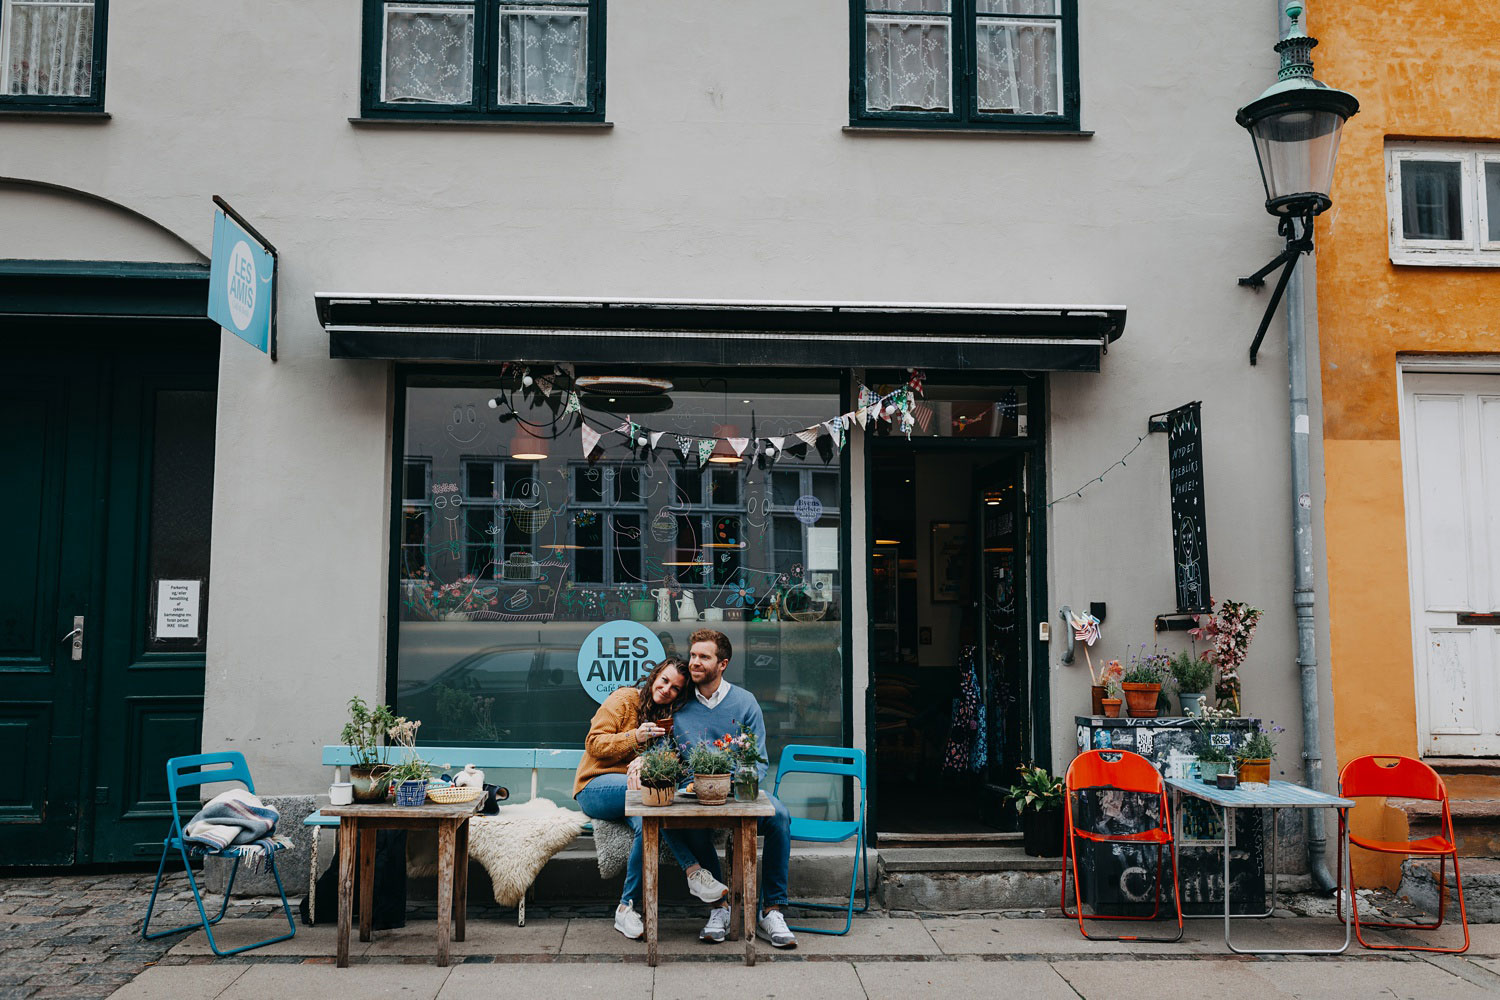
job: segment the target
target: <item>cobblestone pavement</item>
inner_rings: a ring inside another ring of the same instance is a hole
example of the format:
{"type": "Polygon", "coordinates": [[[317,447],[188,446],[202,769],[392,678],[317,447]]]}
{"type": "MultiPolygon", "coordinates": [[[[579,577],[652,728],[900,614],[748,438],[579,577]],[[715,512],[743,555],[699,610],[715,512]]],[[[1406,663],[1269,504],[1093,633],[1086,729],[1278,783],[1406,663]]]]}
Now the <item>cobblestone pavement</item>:
{"type": "MultiPolygon", "coordinates": [[[[282,945],[221,960],[186,941],[193,931],[145,942],[139,935],[155,873],[0,876],[0,1000],[41,1000],[48,997],[105,998],[153,966],[167,976],[175,966],[205,965],[325,967],[331,963],[331,933],[326,927],[299,931],[296,949],[282,945]]],[[[1046,917],[1044,911],[1011,911],[993,914],[871,914],[856,932],[855,951],[885,949],[884,962],[905,956],[928,963],[954,958],[950,943],[928,955],[900,940],[928,939],[928,930],[945,940],[974,940],[973,920],[1046,917]],[[882,935],[896,935],[896,942],[879,943],[882,935]]],[[[458,966],[497,962],[595,963],[601,961],[639,964],[642,958],[609,930],[610,905],[599,903],[568,906],[529,905],[527,930],[570,925],[588,937],[600,936],[598,953],[472,954],[456,958],[458,966]]],[[[1021,927],[1007,919],[976,949],[988,959],[1058,957],[1030,953],[1066,950],[1077,960],[1226,959],[1208,928],[1199,931],[1208,948],[1154,949],[1141,955],[1095,954],[1061,921],[1048,921],[1019,936],[1004,931],[1021,927]]],[[[170,878],[152,926],[173,927],[197,919],[192,897],[180,873],[170,878]]],[[[427,929],[417,926],[412,951],[359,957],[354,964],[431,966],[427,929]]],[[[1451,962],[1441,967],[1468,982],[1456,985],[1493,989],[1500,984],[1500,960],[1475,957],[1482,968],[1451,962]]],[[[471,900],[470,930],[490,922],[500,940],[513,939],[514,912],[471,900]]],[[[792,955],[766,956],[768,960],[821,963],[841,959],[839,942],[855,939],[822,938],[792,955]]],[[[264,898],[232,901],[227,920],[243,923],[243,918],[280,918],[278,902],[264,898]]],[[[678,937],[693,937],[701,907],[662,907],[663,922],[676,921],[678,937]]],[[[1291,913],[1325,919],[1332,902],[1302,895],[1289,899],[1291,913]]],[[[677,961],[737,963],[736,955],[729,952],[676,955],[677,961]]],[[[411,923],[433,920],[434,903],[414,900],[407,910],[411,923]]],[[[1410,961],[1399,953],[1388,959],[1365,953],[1348,956],[1359,961],[1410,961]]],[[[1403,910],[1395,900],[1371,895],[1366,902],[1403,910]]],[[[1488,946],[1475,950],[1495,955],[1500,939],[1487,933],[1488,946]]]]}

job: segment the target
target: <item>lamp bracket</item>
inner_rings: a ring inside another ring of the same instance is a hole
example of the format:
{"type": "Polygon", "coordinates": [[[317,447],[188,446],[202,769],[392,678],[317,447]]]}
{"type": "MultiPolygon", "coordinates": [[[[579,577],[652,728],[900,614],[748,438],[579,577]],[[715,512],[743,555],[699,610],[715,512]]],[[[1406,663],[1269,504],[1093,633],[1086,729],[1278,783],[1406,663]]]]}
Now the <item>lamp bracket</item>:
{"type": "Polygon", "coordinates": [[[1311,252],[1313,248],[1313,211],[1301,216],[1302,228],[1301,235],[1297,235],[1296,216],[1284,216],[1279,219],[1278,233],[1284,237],[1285,245],[1282,251],[1264,266],[1252,274],[1238,279],[1238,285],[1260,289],[1264,285],[1264,277],[1280,266],[1282,270],[1249,351],[1249,359],[1252,366],[1256,365],[1258,352],[1276,309],[1283,295],[1292,272],[1302,254],[1311,252]]]}

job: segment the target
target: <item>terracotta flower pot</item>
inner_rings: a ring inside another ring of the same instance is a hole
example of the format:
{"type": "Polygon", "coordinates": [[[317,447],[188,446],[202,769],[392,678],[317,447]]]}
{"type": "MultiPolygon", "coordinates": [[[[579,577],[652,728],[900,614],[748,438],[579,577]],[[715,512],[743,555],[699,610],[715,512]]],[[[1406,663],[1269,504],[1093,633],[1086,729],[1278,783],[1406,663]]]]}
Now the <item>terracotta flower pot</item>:
{"type": "Polygon", "coordinates": [[[368,803],[382,803],[387,799],[390,780],[389,775],[389,767],[382,765],[360,766],[350,766],[350,779],[353,786],[353,798],[355,802],[368,803]]]}
{"type": "Polygon", "coordinates": [[[1132,683],[1122,683],[1131,716],[1137,718],[1149,718],[1157,716],[1157,702],[1161,685],[1157,683],[1148,684],[1132,683]]]}
{"type": "Polygon", "coordinates": [[[1120,711],[1122,703],[1121,699],[1111,698],[1103,698],[1101,701],[1102,713],[1105,717],[1112,718],[1118,718],[1120,715],[1120,711]]]}
{"type": "Polygon", "coordinates": [[[1239,769],[1239,781],[1244,782],[1268,783],[1270,779],[1270,772],[1271,758],[1262,758],[1260,759],[1241,759],[1239,769]]]}
{"type": "Polygon", "coordinates": [[[709,805],[716,805],[723,804],[728,798],[731,788],[731,777],[729,773],[709,775],[695,775],[693,781],[693,789],[700,804],[709,805]]]}
{"type": "Polygon", "coordinates": [[[1102,685],[1093,685],[1091,688],[1091,714],[1095,716],[1099,716],[1103,714],[1103,701],[1108,690],[1102,685]]]}
{"type": "Polygon", "coordinates": [[[663,788],[643,787],[642,792],[643,805],[655,807],[668,806],[673,802],[676,788],[671,785],[663,788]]]}

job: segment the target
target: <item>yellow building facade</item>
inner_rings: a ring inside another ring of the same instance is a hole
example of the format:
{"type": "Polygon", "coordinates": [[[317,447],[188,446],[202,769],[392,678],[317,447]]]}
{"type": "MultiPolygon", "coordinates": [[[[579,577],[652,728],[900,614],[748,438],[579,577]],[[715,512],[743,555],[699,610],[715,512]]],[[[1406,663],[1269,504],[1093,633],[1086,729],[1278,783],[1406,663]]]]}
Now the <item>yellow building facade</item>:
{"type": "MultiPolygon", "coordinates": [[[[1326,483],[1325,517],[1335,739],[1339,767],[1365,753],[1422,756],[1443,775],[1467,822],[1458,829],[1464,854],[1497,854],[1483,824],[1500,792],[1500,628],[1485,613],[1500,612],[1500,75],[1500,4],[1469,0],[1440,5],[1325,0],[1311,10],[1318,78],[1356,95],[1362,107],[1346,125],[1332,194],[1334,205],[1318,222],[1317,291],[1326,483]]],[[[1436,829],[1421,808],[1394,801],[1359,811],[1355,828],[1384,839],[1402,839],[1436,829]]],[[[1360,878],[1394,886],[1400,878],[1400,860],[1356,854],[1360,878]]]]}

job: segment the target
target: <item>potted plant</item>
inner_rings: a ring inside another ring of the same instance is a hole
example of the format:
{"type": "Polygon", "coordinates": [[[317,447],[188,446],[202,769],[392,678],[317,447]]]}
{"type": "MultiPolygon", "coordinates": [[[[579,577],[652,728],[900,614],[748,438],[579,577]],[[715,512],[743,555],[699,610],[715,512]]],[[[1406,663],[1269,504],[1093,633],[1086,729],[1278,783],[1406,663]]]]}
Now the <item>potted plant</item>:
{"type": "Polygon", "coordinates": [[[1285,730],[1272,722],[1270,729],[1257,725],[1256,729],[1240,747],[1235,755],[1239,765],[1239,781],[1244,782],[1268,783],[1270,779],[1270,766],[1276,750],[1276,735],[1285,730]]]}
{"type": "Polygon", "coordinates": [[[1213,783],[1219,775],[1233,771],[1233,762],[1229,754],[1229,734],[1220,732],[1217,723],[1235,716],[1229,709],[1219,709],[1205,706],[1194,718],[1199,737],[1197,752],[1199,775],[1203,781],[1213,783]]]}
{"type": "Polygon", "coordinates": [[[643,788],[642,795],[643,803],[648,806],[668,806],[673,800],[676,788],[683,776],[683,767],[676,751],[668,746],[658,746],[642,755],[639,776],[643,788]]]}
{"type": "Polygon", "coordinates": [[[386,799],[390,777],[390,768],[382,762],[379,749],[381,737],[387,733],[396,720],[389,707],[382,705],[371,708],[358,695],[349,700],[349,721],[344,726],[340,734],[341,743],[356,750],[357,762],[349,768],[355,802],[380,802],[386,799]]]}
{"type": "Polygon", "coordinates": [[[1024,850],[1028,856],[1043,857],[1054,857],[1062,854],[1063,830],[1063,781],[1043,768],[1033,764],[1017,767],[1022,779],[1006,791],[1005,797],[1014,803],[1021,818],[1024,850]]]}
{"type": "Polygon", "coordinates": [[[726,734],[714,742],[727,752],[731,761],[733,790],[736,801],[753,802],[758,798],[760,773],[757,765],[770,763],[761,752],[758,737],[755,732],[741,723],[739,735],[726,734]]]}
{"type": "Polygon", "coordinates": [[[1193,655],[1183,650],[1170,660],[1170,671],[1177,688],[1182,714],[1190,717],[1199,713],[1206,698],[1205,690],[1213,680],[1213,666],[1206,657],[1193,655]]]}
{"type": "Polygon", "coordinates": [[[719,805],[725,802],[731,790],[732,762],[729,754],[720,743],[728,738],[727,734],[722,740],[717,740],[713,743],[701,742],[689,750],[688,765],[693,774],[693,790],[700,803],[706,805],[719,805]]]}
{"type": "Polygon", "coordinates": [[[397,717],[387,732],[390,744],[401,751],[402,761],[390,767],[389,778],[396,790],[396,804],[400,806],[419,806],[425,803],[431,766],[415,753],[415,736],[421,722],[397,717]]]}
{"type": "Polygon", "coordinates": [[[1148,718],[1158,715],[1157,703],[1165,673],[1166,657],[1161,654],[1154,653],[1137,658],[1132,654],[1131,663],[1121,680],[1131,717],[1148,718]]]}
{"type": "Polygon", "coordinates": [[[1220,603],[1212,615],[1201,615],[1194,617],[1199,627],[1189,630],[1189,635],[1212,641],[1212,648],[1205,654],[1217,670],[1218,676],[1215,686],[1218,707],[1232,709],[1236,715],[1240,710],[1240,687],[1239,668],[1243,663],[1263,612],[1245,603],[1227,600],[1220,603]]]}
{"type": "Polygon", "coordinates": [[[1101,699],[1103,715],[1108,718],[1119,718],[1124,695],[1120,680],[1112,679],[1106,683],[1106,697],[1101,699]]]}

